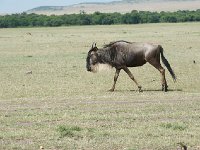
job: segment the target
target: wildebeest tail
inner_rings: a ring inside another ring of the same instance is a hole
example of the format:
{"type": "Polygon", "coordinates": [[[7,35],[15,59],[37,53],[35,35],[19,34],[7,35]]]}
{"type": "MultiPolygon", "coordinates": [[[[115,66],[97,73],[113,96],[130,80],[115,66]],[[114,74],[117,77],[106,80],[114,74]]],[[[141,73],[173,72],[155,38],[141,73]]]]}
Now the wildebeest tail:
{"type": "Polygon", "coordinates": [[[175,83],[176,79],[176,76],[169,63],[167,59],[164,57],[163,50],[162,46],[158,46],[160,47],[161,57],[163,63],[167,68],[171,75],[175,83]]]}

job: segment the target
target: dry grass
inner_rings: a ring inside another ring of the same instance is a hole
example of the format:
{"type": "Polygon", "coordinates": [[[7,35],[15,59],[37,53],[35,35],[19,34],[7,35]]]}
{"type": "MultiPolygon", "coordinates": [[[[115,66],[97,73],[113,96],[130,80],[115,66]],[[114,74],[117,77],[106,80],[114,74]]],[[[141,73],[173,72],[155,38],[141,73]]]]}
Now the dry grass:
{"type": "Polygon", "coordinates": [[[200,103],[199,99],[200,83],[199,77],[200,69],[199,37],[200,37],[199,23],[184,23],[180,24],[157,24],[135,25],[97,26],[84,26],[52,28],[0,29],[0,86],[0,149],[39,149],[41,145],[46,149],[144,149],[177,149],[177,143],[184,143],[192,149],[197,149],[199,145],[200,134],[200,112],[199,107],[200,103]],[[92,43],[97,41],[97,46],[99,47],[108,42],[121,39],[131,41],[155,42],[161,44],[165,50],[165,56],[169,61],[178,77],[176,85],[167,71],[167,76],[170,91],[166,93],[160,91],[161,87],[160,82],[160,74],[154,68],[147,64],[143,67],[131,69],[137,80],[143,85],[144,93],[138,93],[136,87],[131,81],[125,73],[121,73],[114,93],[107,92],[113,83],[114,70],[101,72],[97,74],[93,74],[86,71],[85,66],[85,61],[86,55],[92,43]],[[27,34],[29,31],[31,35],[27,34]]]}

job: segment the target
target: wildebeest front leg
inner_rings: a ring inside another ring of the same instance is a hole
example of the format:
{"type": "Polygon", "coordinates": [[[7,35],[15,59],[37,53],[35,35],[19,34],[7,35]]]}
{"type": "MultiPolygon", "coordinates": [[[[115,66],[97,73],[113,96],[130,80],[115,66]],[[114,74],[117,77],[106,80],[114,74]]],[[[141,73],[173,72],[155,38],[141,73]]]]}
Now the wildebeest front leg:
{"type": "Polygon", "coordinates": [[[118,70],[117,68],[115,74],[114,79],[114,83],[112,87],[109,91],[113,92],[115,88],[116,83],[120,72],[119,68],[118,70]]]}
{"type": "Polygon", "coordinates": [[[124,67],[123,69],[135,83],[137,86],[139,90],[139,92],[142,92],[142,86],[138,84],[138,83],[135,79],[133,75],[127,67],[124,67]]]}

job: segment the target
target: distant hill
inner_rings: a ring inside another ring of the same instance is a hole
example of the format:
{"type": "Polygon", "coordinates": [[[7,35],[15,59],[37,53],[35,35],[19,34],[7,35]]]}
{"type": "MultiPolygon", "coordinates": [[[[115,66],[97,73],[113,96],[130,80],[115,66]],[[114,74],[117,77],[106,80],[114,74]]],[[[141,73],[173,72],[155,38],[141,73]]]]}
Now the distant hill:
{"type": "Polygon", "coordinates": [[[131,12],[132,10],[147,11],[167,11],[188,10],[193,10],[200,9],[200,0],[124,0],[120,1],[116,1],[105,3],[82,3],[74,5],[66,6],[41,6],[27,11],[27,13],[45,14],[47,15],[56,14],[54,15],[71,14],[75,14],[79,13],[83,11],[89,14],[89,13],[93,13],[97,11],[102,12],[110,13],[114,12],[118,12],[122,13],[131,12]]]}

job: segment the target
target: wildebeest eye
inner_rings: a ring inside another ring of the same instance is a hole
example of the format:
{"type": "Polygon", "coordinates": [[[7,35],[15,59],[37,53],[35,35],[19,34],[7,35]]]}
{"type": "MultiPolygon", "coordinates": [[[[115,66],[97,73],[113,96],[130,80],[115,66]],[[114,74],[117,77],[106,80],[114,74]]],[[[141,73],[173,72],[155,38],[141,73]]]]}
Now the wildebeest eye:
{"type": "Polygon", "coordinates": [[[93,61],[97,61],[97,56],[94,54],[92,54],[91,58],[93,61]]]}

